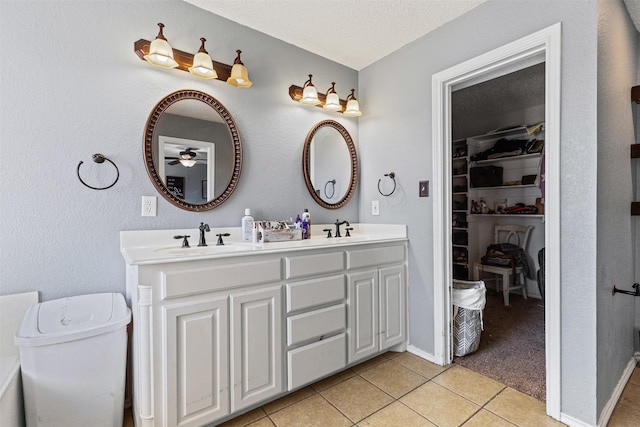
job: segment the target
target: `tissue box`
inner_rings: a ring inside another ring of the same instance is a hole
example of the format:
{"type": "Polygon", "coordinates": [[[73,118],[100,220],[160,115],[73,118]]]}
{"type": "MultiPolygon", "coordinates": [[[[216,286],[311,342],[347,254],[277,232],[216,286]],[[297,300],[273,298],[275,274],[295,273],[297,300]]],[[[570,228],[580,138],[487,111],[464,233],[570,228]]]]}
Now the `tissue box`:
{"type": "Polygon", "coordinates": [[[259,243],[301,240],[302,240],[302,229],[266,229],[261,226],[259,228],[259,243]]]}

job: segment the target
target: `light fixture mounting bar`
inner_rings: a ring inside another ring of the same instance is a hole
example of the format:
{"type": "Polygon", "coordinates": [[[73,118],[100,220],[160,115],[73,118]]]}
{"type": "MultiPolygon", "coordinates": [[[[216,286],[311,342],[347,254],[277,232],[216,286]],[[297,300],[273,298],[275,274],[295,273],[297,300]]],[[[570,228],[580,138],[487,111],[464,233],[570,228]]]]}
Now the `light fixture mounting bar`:
{"type": "MultiPolygon", "coordinates": [[[[303,88],[292,84],[289,88],[289,94],[292,100],[299,102],[302,98],[303,92],[303,88]]],[[[318,91],[318,99],[320,100],[320,104],[314,105],[317,107],[322,108],[326,102],[326,95],[318,91]]],[[[340,104],[342,107],[342,111],[339,112],[342,113],[346,108],[347,101],[343,100],[344,99],[339,99],[340,104]]]]}
{"type": "MultiPolygon", "coordinates": [[[[174,59],[179,64],[176,68],[189,73],[189,67],[192,67],[194,55],[189,53],[178,50],[173,48],[174,59]]],[[[213,67],[217,74],[217,78],[215,79],[225,82],[230,78],[232,66],[215,61],[213,61],[213,67]]],[[[134,51],[139,58],[144,61],[144,56],[148,54],[151,42],[147,40],[141,39],[134,43],[134,51]]]]}

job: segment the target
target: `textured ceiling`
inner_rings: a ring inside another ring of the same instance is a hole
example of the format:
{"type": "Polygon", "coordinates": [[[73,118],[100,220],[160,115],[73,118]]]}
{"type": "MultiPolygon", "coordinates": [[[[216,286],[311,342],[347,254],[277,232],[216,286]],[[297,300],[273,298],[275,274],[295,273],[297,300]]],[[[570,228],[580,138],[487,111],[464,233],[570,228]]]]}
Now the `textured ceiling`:
{"type": "Polygon", "coordinates": [[[367,66],[481,4],[487,0],[184,0],[189,3],[218,15],[357,70],[367,66]]]}
{"type": "Polygon", "coordinates": [[[640,33],[640,0],[624,0],[625,4],[635,26],[640,33]]]}

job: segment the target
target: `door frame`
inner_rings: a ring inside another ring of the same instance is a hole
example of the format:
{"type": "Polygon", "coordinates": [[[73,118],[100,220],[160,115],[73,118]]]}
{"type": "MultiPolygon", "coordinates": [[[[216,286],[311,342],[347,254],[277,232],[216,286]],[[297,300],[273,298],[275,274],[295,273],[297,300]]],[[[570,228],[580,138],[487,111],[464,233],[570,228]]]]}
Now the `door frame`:
{"type": "Polygon", "coordinates": [[[432,112],[433,214],[434,264],[433,278],[434,288],[434,355],[437,363],[448,364],[452,361],[451,342],[451,288],[452,273],[451,208],[452,204],[451,187],[451,93],[452,87],[483,78],[488,79],[509,67],[513,68],[544,54],[545,68],[545,143],[544,147],[545,175],[545,215],[544,219],[546,272],[545,279],[545,345],[546,367],[546,411],[549,416],[560,420],[561,408],[561,320],[560,197],[560,131],[561,87],[561,24],[558,23],[433,75],[432,80],[432,112]]]}

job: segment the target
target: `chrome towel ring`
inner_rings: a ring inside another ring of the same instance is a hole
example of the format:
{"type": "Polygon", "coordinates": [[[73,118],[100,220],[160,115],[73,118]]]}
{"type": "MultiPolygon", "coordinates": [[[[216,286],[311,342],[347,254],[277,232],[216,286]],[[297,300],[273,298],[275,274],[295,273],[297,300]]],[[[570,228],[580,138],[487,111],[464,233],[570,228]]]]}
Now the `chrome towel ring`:
{"type": "Polygon", "coordinates": [[[88,184],[81,178],[80,173],[80,168],[84,161],[80,161],[77,167],[77,174],[78,178],[82,184],[91,189],[98,190],[104,190],[110,188],[115,185],[119,178],[119,170],[117,166],[114,162],[107,158],[103,155],[99,153],[95,153],[97,154],[93,154],[92,158],[94,162],[100,164],[104,162],[105,160],[112,164],[116,170],[117,175],[113,183],[105,187],[100,188],[92,186],[88,184]]]}
{"type": "Polygon", "coordinates": [[[397,183],[396,184],[395,175],[394,171],[389,173],[384,175],[384,177],[389,177],[393,182],[393,188],[390,192],[386,194],[381,191],[380,186],[382,179],[383,178],[379,179],[378,184],[378,190],[381,195],[386,197],[391,195],[395,192],[397,183]]]}

